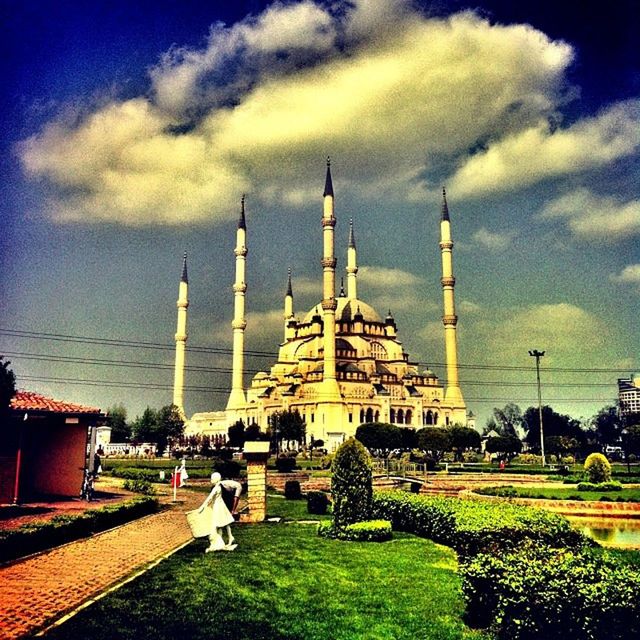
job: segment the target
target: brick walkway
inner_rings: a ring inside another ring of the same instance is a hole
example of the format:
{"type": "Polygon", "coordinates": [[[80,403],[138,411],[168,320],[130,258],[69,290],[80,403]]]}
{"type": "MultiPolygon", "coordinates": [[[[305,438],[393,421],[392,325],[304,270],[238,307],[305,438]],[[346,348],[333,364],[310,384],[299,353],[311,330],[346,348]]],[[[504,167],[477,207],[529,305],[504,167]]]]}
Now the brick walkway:
{"type": "Polygon", "coordinates": [[[111,530],[0,567],[0,639],[11,640],[47,627],[78,607],[190,541],[191,537],[184,513],[200,504],[206,494],[181,491],[176,504],[169,510],[140,519],[111,530]]]}

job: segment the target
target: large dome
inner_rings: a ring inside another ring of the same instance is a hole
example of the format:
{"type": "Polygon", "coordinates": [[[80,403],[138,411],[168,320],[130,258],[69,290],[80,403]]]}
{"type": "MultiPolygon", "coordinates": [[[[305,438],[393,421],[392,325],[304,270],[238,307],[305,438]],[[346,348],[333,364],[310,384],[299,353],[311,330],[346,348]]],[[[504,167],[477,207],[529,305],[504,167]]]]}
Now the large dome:
{"type": "MultiPolygon", "coordinates": [[[[365,322],[373,322],[382,323],[383,321],[376,311],[367,303],[355,298],[350,299],[345,297],[337,297],[336,321],[352,321],[354,316],[359,310],[365,322]]],[[[310,323],[314,315],[320,315],[322,318],[323,310],[321,304],[317,304],[304,316],[303,323],[310,323]]]]}

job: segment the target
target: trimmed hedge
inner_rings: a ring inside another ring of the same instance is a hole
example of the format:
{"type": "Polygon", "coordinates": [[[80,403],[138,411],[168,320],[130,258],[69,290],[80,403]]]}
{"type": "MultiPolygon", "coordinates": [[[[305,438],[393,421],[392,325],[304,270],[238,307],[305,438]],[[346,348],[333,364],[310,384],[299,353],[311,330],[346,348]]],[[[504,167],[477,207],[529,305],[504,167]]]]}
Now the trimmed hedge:
{"type": "Polygon", "coordinates": [[[295,457],[284,456],[280,456],[275,459],[275,467],[279,473],[289,473],[293,471],[296,467],[296,461],[295,457]]]}
{"type": "Polygon", "coordinates": [[[586,482],[582,482],[577,485],[577,491],[600,491],[604,492],[615,491],[620,491],[624,488],[621,483],[616,481],[611,481],[607,482],[596,483],[586,482]]]}
{"type": "Polygon", "coordinates": [[[354,523],[346,526],[338,530],[331,521],[327,521],[320,523],[318,530],[318,534],[323,537],[332,538],[348,541],[373,542],[380,542],[392,539],[392,526],[390,521],[386,520],[371,520],[354,523]]]}
{"type": "Polygon", "coordinates": [[[149,481],[141,478],[137,478],[135,479],[127,479],[123,484],[123,488],[128,491],[145,495],[155,495],[156,491],[155,489],[149,481]]]}
{"type": "Polygon", "coordinates": [[[0,562],[14,559],[57,546],[119,525],[129,521],[158,511],[159,507],[158,499],[145,496],[134,498],[125,502],[86,511],[79,515],[58,515],[47,521],[35,522],[23,525],[17,529],[0,531],[0,562]]]}
{"type": "Polygon", "coordinates": [[[284,495],[286,499],[291,500],[297,500],[302,498],[301,486],[299,481],[295,480],[287,480],[285,484],[284,491],[284,495]]]}
{"type": "Polygon", "coordinates": [[[518,551],[504,555],[480,554],[460,567],[463,583],[463,591],[467,607],[465,617],[468,624],[477,627],[490,627],[498,640],[516,639],[523,640],[567,640],[618,639],[640,637],[640,572],[632,566],[622,563],[606,552],[596,554],[590,550],[573,551],[529,544],[518,551]]]}
{"type": "Polygon", "coordinates": [[[477,502],[448,498],[430,497],[398,492],[381,492],[374,494],[371,518],[391,520],[394,529],[415,533],[454,548],[462,560],[480,553],[495,553],[516,548],[528,539],[554,547],[578,548],[598,545],[583,534],[572,528],[568,520],[562,516],[534,508],[506,503],[493,503],[477,502]]]}
{"type": "Polygon", "coordinates": [[[307,510],[309,514],[323,515],[327,513],[329,503],[329,499],[326,493],[319,491],[311,491],[307,493],[307,510]]]}

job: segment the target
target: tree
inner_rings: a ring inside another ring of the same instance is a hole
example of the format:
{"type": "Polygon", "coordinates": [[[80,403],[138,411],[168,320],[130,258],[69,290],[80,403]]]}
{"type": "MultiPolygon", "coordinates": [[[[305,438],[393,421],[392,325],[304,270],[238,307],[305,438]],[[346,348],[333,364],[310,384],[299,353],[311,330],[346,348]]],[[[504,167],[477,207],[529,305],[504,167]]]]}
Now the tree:
{"type": "Polygon", "coordinates": [[[338,530],[352,523],[368,520],[371,512],[372,492],[372,483],[371,464],[369,455],[362,443],[354,438],[350,438],[337,448],[332,464],[332,476],[331,487],[333,502],[333,511],[334,527],[338,530]]]}
{"type": "Polygon", "coordinates": [[[378,451],[385,454],[394,449],[398,449],[402,447],[402,435],[400,427],[386,423],[374,423],[362,423],[356,430],[355,438],[371,451],[378,451]]]}
{"type": "Polygon", "coordinates": [[[409,450],[413,449],[417,447],[417,437],[416,430],[410,427],[400,427],[401,439],[401,448],[405,450],[409,450]]]}
{"type": "Polygon", "coordinates": [[[545,437],[545,452],[549,454],[558,456],[575,455],[576,452],[580,447],[579,443],[576,438],[572,438],[567,436],[552,436],[548,437],[545,437]]]}
{"type": "Polygon", "coordinates": [[[9,361],[5,361],[4,356],[0,356],[0,418],[4,418],[8,413],[11,401],[16,392],[16,381],[14,372],[8,366],[12,363],[9,361]]]}
{"type": "Polygon", "coordinates": [[[498,454],[499,458],[509,461],[516,455],[522,451],[522,443],[519,438],[512,436],[500,436],[488,438],[485,446],[488,453],[493,454],[498,454]]]}
{"type": "Polygon", "coordinates": [[[421,429],[417,433],[417,439],[418,447],[428,453],[435,461],[439,461],[445,453],[451,449],[451,441],[448,431],[442,428],[436,427],[426,427],[421,429]]]}
{"type": "Polygon", "coordinates": [[[619,442],[621,432],[624,427],[624,422],[617,405],[613,404],[604,407],[591,419],[591,425],[595,431],[598,443],[602,446],[615,444],[619,442]]]}
{"type": "Polygon", "coordinates": [[[246,439],[246,432],[244,423],[242,420],[238,420],[232,425],[228,429],[228,442],[229,446],[236,447],[243,447],[246,439]]]}
{"type": "MultiPolygon", "coordinates": [[[[556,412],[548,405],[542,406],[543,426],[545,439],[554,436],[563,436],[575,439],[581,447],[587,443],[587,434],[581,427],[579,421],[574,419],[567,415],[561,415],[556,412]]],[[[525,412],[523,418],[523,425],[526,431],[525,439],[533,451],[540,452],[540,431],[539,412],[538,407],[529,407],[525,412]]]]}
{"type": "Polygon", "coordinates": [[[287,443],[288,449],[293,441],[300,447],[304,443],[306,434],[306,424],[298,410],[291,411],[275,412],[270,419],[270,432],[272,441],[276,451],[281,451],[283,441],[287,443]]]}
{"type": "Polygon", "coordinates": [[[638,425],[631,425],[624,430],[623,439],[623,446],[626,456],[633,455],[640,456],[640,424],[638,425]]]}
{"type": "Polygon", "coordinates": [[[185,423],[180,410],[174,403],[163,407],[157,412],[157,418],[156,439],[158,454],[162,456],[168,445],[171,445],[183,435],[185,423]]]}
{"type": "Polygon", "coordinates": [[[589,477],[589,481],[593,483],[599,483],[611,481],[611,465],[605,456],[600,453],[591,453],[584,462],[584,468],[589,477]]]}
{"type": "Polygon", "coordinates": [[[111,428],[111,442],[117,443],[128,442],[131,436],[131,426],[127,424],[127,412],[125,407],[121,404],[110,407],[107,411],[108,424],[111,428]]]}
{"type": "Polygon", "coordinates": [[[253,422],[246,427],[245,432],[245,441],[262,441],[269,440],[269,436],[262,431],[257,423],[253,422]]]}
{"type": "Polygon", "coordinates": [[[462,456],[463,452],[469,449],[479,449],[481,445],[481,441],[480,434],[474,429],[458,425],[453,425],[446,428],[450,439],[450,447],[454,452],[456,460],[462,460],[462,456]]]}
{"type": "Polygon", "coordinates": [[[157,413],[153,408],[147,407],[141,416],[137,416],[132,425],[132,432],[134,437],[137,442],[155,442],[157,427],[158,417],[157,413]]]}
{"type": "Polygon", "coordinates": [[[505,436],[518,437],[518,431],[522,426],[523,418],[521,409],[516,403],[508,403],[501,409],[497,407],[493,409],[493,413],[495,420],[496,430],[500,435],[505,436]]]}

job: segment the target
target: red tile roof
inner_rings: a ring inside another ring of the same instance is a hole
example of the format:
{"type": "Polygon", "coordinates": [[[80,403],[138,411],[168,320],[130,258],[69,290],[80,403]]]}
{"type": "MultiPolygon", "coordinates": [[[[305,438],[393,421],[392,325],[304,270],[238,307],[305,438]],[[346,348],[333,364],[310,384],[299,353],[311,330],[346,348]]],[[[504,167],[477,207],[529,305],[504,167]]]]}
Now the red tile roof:
{"type": "Polygon", "coordinates": [[[93,414],[100,414],[100,409],[62,401],[55,400],[33,392],[23,391],[18,391],[11,401],[10,408],[19,411],[44,411],[54,413],[93,414]]]}

